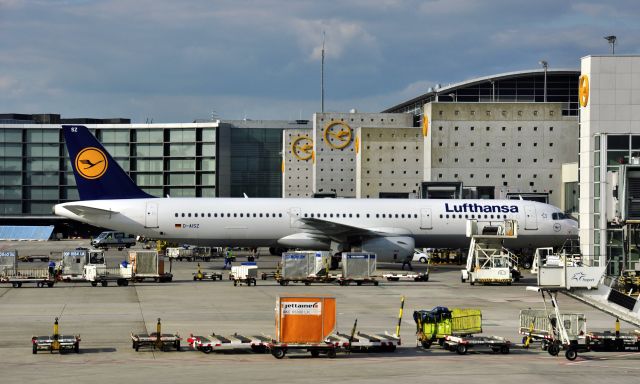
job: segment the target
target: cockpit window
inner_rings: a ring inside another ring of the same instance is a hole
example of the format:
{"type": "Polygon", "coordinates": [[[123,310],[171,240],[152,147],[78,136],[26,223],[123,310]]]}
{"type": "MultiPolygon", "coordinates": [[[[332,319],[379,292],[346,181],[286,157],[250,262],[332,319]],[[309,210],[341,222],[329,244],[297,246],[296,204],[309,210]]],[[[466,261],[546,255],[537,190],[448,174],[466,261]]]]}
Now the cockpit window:
{"type": "Polygon", "coordinates": [[[575,220],[571,215],[560,212],[556,212],[552,214],[552,219],[555,220],[567,220],[572,219],[570,220],[575,220]]]}

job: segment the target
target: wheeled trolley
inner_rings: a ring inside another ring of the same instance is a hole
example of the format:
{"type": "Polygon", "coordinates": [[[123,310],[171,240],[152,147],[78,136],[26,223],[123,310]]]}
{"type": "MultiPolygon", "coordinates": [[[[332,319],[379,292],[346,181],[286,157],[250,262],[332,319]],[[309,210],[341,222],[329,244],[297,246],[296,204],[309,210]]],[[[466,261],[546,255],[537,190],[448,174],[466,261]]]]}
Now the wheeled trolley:
{"type": "Polygon", "coordinates": [[[395,335],[385,334],[369,334],[358,332],[352,336],[348,334],[340,333],[328,336],[328,341],[338,343],[341,348],[347,351],[356,352],[394,352],[397,347],[401,345],[401,339],[395,335]]]}
{"type": "Polygon", "coordinates": [[[79,344],[81,340],[79,335],[59,335],[59,327],[58,318],[55,318],[53,331],[53,335],[49,336],[32,336],[32,353],[36,355],[38,351],[50,351],[48,352],[58,351],[62,353],[64,351],[72,351],[79,354],[79,344]]]}
{"type": "Polygon", "coordinates": [[[222,280],[223,276],[223,274],[219,272],[202,272],[200,264],[198,262],[197,267],[197,271],[193,273],[193,280],[196,281],[211,280],[213,281],[218,280],[222,280]]]}
{"type": "Polygon", "coordinates": [[[183,339],[177,334],[163,334],[161,330],[161,322],[159,317],[158,319],[156,332],[149,334],[131,334],[132,343],[132,347],[136,352],[141,348],[157,349],[165,352],[174,349],[180,352],[180,341],[183,339]]]}
{"type": "Polygon", "coordinates": [[[268,348],[271,354],[277,359],[283,359],[289,351],[309,352],[312,357],[318,357],[321,355],[325,355],[329,358],[335,358],[340,348],[338,345],[328,342],[324,342],[320,343],[304,343],[298,344],[276,343],[272,343],[268,344],[268,348]]]}
{"type": "Polygon", "coordinates": [[[339,286],[346,286],[354,284],[358,286],[365,285],[371,285],[378,286],[379,282],[374,278],[348,278],[340,277],[335,280],[339,286]]]}
{"type": "Polygon", "coordinates": [[[481,349],[490,350],[495,353],[508,354],[510,351],[511,342],[502,337],[494,336],[467,336],[463,337],[455,336],[446,336],[444,347],[461,355],[466,354],[471,349],[481,349]]]}
{"type": "Polygon", "coordinates": [[[272,339],[265,336],[245,336],[235,333],[236,334],[224,336],[213,334],[209,336],[197,336],[191,335],[187,340],[188,343],[193,349],[198,350],[207,354],[214,351],[225,350],[249,350],[258,353],[263,353],[267,351],[268,346],[272,339]]]}
{"type": "Polygon", "coordinates": [[[6,270],[0,277],[0,283],[5,283],[10,284],[15,288],[20,288],[24,284],[35,283],[37,287],[53,287],[56,281],[54,276],[50,274],[48,269],[18,269],[14,270],[6,270]]]}
{"type": "Polygon", "coordinates": [[[236,286],[246,284],[247,286],[256,285],[258,273],[258,268],[255,262],[247,262],[242,264],[239,266],[232,266],[231,272],[228,278],[233,281],[235,287],[236,286]]]}
{"type": "Polygon", "coordinates": [[[404,280],[420,282],[427,282],[429,279],[429,273],[428,271],[421,273],[386,273],[381,276],[389,281],[397,281],[404,280]]]}

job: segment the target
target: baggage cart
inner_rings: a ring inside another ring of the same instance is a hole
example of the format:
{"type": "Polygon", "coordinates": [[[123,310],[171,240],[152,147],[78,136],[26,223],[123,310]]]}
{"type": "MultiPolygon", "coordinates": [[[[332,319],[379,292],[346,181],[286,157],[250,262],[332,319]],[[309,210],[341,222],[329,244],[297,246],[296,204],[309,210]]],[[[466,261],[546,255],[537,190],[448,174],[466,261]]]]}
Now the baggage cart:
{"type": "Polygon", "coordinates": [[[51,275],[49,270],[45,268],[35,268],[27,269],[19,268],[21,269],[7,270],[0,277],[0,283],[5,283],[10,284],[15,288],[20,288],[23,284],[30,283],[35,283],[39,287],[53,287],[56,281],[54,275],[51,275]]]}
{"type": "Polygon", "coordinates": [[[191,249],[180,247],[168,247],[165,251],[166,258],[171,259],[179,261],[184,261],[182,260],[190,261],[194,260],[194,253],[193,249],[191,249]]]}
{"type": "Polygon", "coordinates": [[[245,284],[248,286],[255,286],[257,281],[258,273],[258,268],[256,262],[245,262],[238,266],[232,266],[232,268],[229,276],[232,281],[233,279],[234,286],[245,284]]]}
{"type": "Polygon", "coordinates": [[[419,282],[427,282],[429,279],[429,273],[428,271],[421,273],[386,273],[381,276],[389,281],[396,281],[405,280],[419,282]]]}
{"type": "Polygon", "coordinates": [[[155,349],[161,350],[164,352],[174,349],[180,352],[180,341],[183,339],[177,334],[163,334],[161,327],[161,319],[158,317],[156,332],[149,334],[137,334],[131,333],[132,347],[136,352],[140,350],[140,348],[155,349]]]}
{"type": "Polygon", "coordinates": [[[24,256],[20,256],[19,255],[18,260],[22,262],[37,262],[35,261],[43,262],[47,262],[51,259],[50,255],[26,255],[24,256]]]}
{"type": "MultiPolygon", "coordinates": [[[[519,321],[520,320],[519,332],[523,337],[522,343],[525,348],[528,348],[531,342],[540,342],[542,350],[546,350],[549,343],[554,339],[552,322],[556,322],[556,314],[542,309],[528,309],[520,311],[519,321]]],[[[587,331],[586,326],[586,316],[581,313],[567,313],[563,312],[561,315],[561,320],[568,334],[572,338],[585,335],[587,331]]]]}
{"type": "Polygon", "coordinates": [[[623,333],[617,332],[603,331],[605,332],[591,332],[587,333],[587,338],[589,345],[591,351],[600,352],[612,352],[633,351],[640,352],[640,332],[636,331],[636,332],[623,333]]]}
{"type": "Polygon", "coordinates": [[[201,261],[208,262],[211,260],[212,256],[212,248],[210,247],[205,247],[201,246],[199,247],[193,247],[193,260],[196,261],[201,261]]]}
{"type": "Polygon", "coordinates": [[[508,354],[510,351],[511,342],[502,337],[496,336],[446,336],[444,347],[461,355],[466,354],[471,349],[479,349],[490,350],[495,353],[508,354]]]}
{"type": "Polygon", "coordinates": [[[157,282],[172,282],[173,275],[169,272],[165,272],[165,265],[163,256],[156,251],[137,250],[135,251],[129,251],[129,262],[132,267],[132,279],[136,282],[140,282],[150,279],[157,282]]]}
{"type": "Polygon", "coordinates": [[[308,351],[314,358],[324,353],[330,358],[336,357],[336,353],[340,348],[337,342],[327,341],[327,337],[335,331],[336,323],[336,302],[334,297],[309,297],[281,296],[277,298],[276,309],[276,339],[268,345],[269,350],[275,358],[282,359],[290,351],[308,351]]]}
{"type": "Polygon", "coordinates": [[[93,287],[100,285],[104,287],[108,286],[110,282],[115,282],[119,286],[128,286],[132,276],[132,267],[129,263],[127,266],[120,265],[119,267],[107,267],[104,265],[86,265],[84,268],[84,275],[86,280],[90,282],[93,287]]]}
{"type": "Polygon", "coordinates": [[[197,265],[197,271],[193,273],[193,280],[196,281],[211,280],[213,281],[218,280],[222,280],[223,276],[222,273],[218,272],[203,272],[199,263],[197,265]]]}
{"type": "Polygon", "coordinates": [[[476,309],[468,309],[454,308],[451,310],[445,307],[436,307],[429,311],[414,311],[413,317],[417,327],[417,341],[421,343],[422,347],[426,349],[430,348],[432,344],[436,342],[440,345],[444,343],[446,336],[468,336],[482,332],[482,315],[480,310],[476,309]]]}
{"type": "Polygon", "coordinates": [[[376,265],[376,254],[372,253],[354,252],[344,252],[342,255],[342,275],[336,279],[339,285],[343,286],[355,283],[359,286],[363,284],[371,284],[377,286],[379,282],[375,279],[376,265]]]}
{"type": "Polygon", "coordinates": [[[79,354],[79,344],[81,340],[79,335],[63,335],[59,334],[59,324],[57,316],[54,323],[53,335],[49,336],[32,336],[32,353],[36,355],[38,351],[48,351],[50,352],[57,351],[61,353],[65,351],[72,351],[79,354]]]}
{"type": "Polygon", "coordinates": [[[236,351],[246,350],[258,353],[264,353],[268,350],[268,346],[272,341],[272,339],[268,337],[259,335],[245,336],[235,333],[233,335],[225,336],[217,335],[214,333],[208,337],[202,336],[197,336],[191,335],[187,340],[188,344],[195,350],[197,350],[207,354],[215,351],[238,350],[236,351]]]}

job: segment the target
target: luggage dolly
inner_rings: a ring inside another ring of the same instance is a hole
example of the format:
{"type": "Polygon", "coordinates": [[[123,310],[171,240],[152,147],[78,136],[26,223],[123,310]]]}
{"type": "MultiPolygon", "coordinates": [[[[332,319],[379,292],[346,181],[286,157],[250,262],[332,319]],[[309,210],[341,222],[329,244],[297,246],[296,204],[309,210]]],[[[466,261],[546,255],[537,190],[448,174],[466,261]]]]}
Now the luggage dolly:
{"type": "Polygon", "coordinates": [[[199,262],[197,265],[198,271],[193,273],[193,281],[211,280],[213,281],[218,280],[222,280],[223,276],[223,274],[219,272],[202,272],[201,267],[199,262]]]}
{"type": "Polygon", "coordinates": [[[454,351],[461,355],[466,354],[470,348],[477,349],[475,348],[491,349],[494,353],[509,354],[511,342],[504,338],[496,336],[468,336],[462,337],[449,335],[445,337],[445,342],[444,347],[453,352],[454,351]]]}
{"type": "Polygon", "coordinates": [[[273,342],[268,344],[267,348],[276,359],[283,359],[287,353],[292,350],[305,351],[309,352],[313,358],[318,357],[322,354],[324,354],[329,358],[335,358],[338,351],[341,350],[339,343],[326,341],[319,343],[297,343],[293,344],[281,343],[277,343],[273,342]]]}
{"type": "Polygon", "coordinates": [[[53,335],[49,336],[32,336],[32,353],[37,354],[38,350],[44,350],[52,352],[57,350],[61,353],[64,351],[72,351],[79,354],[79,344],[81,340],[79,335],[59,335],[59,326],[58,319],[56,316],[53,329],[53,335]]]}
{"type": "Polygon", "coordinates": [[[173,348],[180,352],[180,343],[181,337],[177,334],[163,334],[161,331],[161,321],[158,317],[157,324],[157,328],[156,332],[149,334],[131,334],[132,343],[132,347],[137,352],[140,348],[145,347],[152,349],[158,349],[166,352],[173,348]]]}
{"type": "Polygon", "coordinates": [[[272,340],[271,338],[263,336],[252,336],[246,337],[236,333],[230,336],[226,336],[216,335],[215,333],[207,337],[190,335],[187,339],[188,344],[195,350],[198,350],[206,354],[220,350],[250,350],[257,353],[266,353],[268,345],[272,340]]]}
{"type": "Polygon", "coordinates": [[[429,271],[422,273],[386,273],[381,276],[389,281],[412,280],[418,282],[427,282],[429,279],[429,271]]]}
{"type": "Polygon", "coordinates": [[[372,278],[359,279],[347,278],[339,278],[336,280],[340,286],[347,286],[352,284],[350,283],[354,283],[358,286],[360,286],[364,284],[368,284],[376,286],[380,285],[378,281],[372,278]]]}

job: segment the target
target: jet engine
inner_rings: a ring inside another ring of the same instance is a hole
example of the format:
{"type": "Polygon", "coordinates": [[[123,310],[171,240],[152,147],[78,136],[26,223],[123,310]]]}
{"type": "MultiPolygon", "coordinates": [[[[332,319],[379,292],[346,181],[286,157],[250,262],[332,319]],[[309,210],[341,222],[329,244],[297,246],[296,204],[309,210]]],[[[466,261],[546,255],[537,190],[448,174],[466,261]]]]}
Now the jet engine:
{"type": "Polygon", "coordinates": [[[395,236],[393,237],[380,237],[364,240],[363,239],[361,248],[363,252],[376,253],[379,261],[385,262],[402,261],[406,258],[412,259],[415,249],[415,242],[412,237],[404,236],[395,236]]]}

